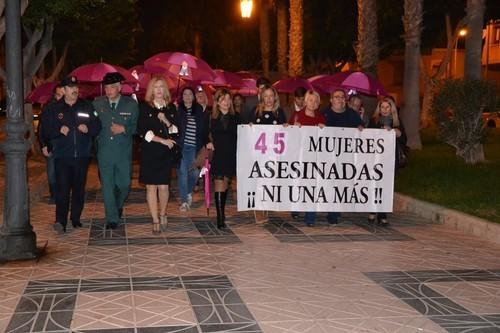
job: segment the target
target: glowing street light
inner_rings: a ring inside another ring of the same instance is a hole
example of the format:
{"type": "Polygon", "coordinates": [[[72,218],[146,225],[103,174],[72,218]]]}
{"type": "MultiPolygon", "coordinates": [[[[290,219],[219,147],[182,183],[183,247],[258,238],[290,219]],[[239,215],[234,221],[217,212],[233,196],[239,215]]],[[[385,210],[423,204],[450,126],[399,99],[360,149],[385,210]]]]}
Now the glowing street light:
{"type": "Polygon", "coordinates": [[[454,56],[454,60],[453,65],[454,63],[453,75],[456,79],[457,77],[457,55],[458,41],[460,37],[465,37],[467,34],[467,29],[463,28],[459,30],[458,35],[455,41],[454,56]]]}
{"type": "Polygon", "coordinates": [[[241,0],[240,5],[241,10],[241,14],[242,18],[250,18],[251,16],[253,4],[253,1],[251,0],[241,0]]]}

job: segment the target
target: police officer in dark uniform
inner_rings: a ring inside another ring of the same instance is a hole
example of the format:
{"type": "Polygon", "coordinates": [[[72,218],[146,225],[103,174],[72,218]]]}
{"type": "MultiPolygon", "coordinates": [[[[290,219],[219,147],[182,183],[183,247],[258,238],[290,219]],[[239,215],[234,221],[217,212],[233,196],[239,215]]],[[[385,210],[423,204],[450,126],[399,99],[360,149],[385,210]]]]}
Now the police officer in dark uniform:
{"type": "Polygon", "coordinates": [[[105,89],[106,96],[98,97],[93,104],[102,125],[102,129],[97,138],[97,155],[105,209],[106,221],[106,228],[115,229],[123,212],[123,206],[129,192],[132,173],[132,156],[133,136],[136,132],[137,121],[139,114],[138,104],[133,98],[121,95],[121,82],[125,79],[119,72],[112,72],[105,75],[102,82],[105,89]]]}
{"type": "Polygon", "coordinates": [[[59,232],[65,232],[66,228],[71,197],[71,211],[70,218],[74,228],[81,227],[80,217],[84,204],[86,176],[91,155],[91,150],[93,139],[99,132],[101,128],[101,124],[92,105],[88,102],[78,98],[79,91],[77,77],[69,76],[62,80],[61,84],[64,88],[64,97],[59,101],[48,105],[46,113],[47,117],[42,124],[43,131],[52,144],[52,152],[54,156],[56,176],[56,221],[54,228],[59,232]]]}

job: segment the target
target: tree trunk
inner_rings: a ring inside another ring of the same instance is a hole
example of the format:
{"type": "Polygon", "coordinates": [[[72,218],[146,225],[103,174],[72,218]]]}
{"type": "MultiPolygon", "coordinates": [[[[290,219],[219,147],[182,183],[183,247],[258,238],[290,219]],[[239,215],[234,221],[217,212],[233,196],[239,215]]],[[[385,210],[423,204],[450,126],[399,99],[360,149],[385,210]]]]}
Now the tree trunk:
{"type": "Polygon", "coordinates": [[[303,73],[303,0],[290,0],[290,26],[289,39],[290,43],[289,66],[289,75],[293,77],[297,76],[301,76],[303,73]]]}
{"type": "Polygon", "coordinates": [[[408,146],[413,149],[421,149],[422,145],[420,137],[420,99],[419,83],[420,73],[420,58],[421,26],[423,18],[423,14],[422,10],[423,4],[423,0],[404,0],[404,12],[403,21],[405,32],[405,53],[404,76],[403,88],[404,104],[402,111],[402,118],[408,139],[408,146]]]}
{"type": "Polygon", "coordinates": [[[427,77],[425,81],[426,81],[424,89],[421,114],[420,115],[420,128],[427,128],[431,126],[433,117],[431,113],[432,105],[434,98],[436,82],[433,78],[427,77]]]}
{"type": "Polygon", "coordinates": [[[485,0],[467,0],[467,7],[466,12],[468,31],[465,40],[464,79],[481,79],[481,62],[482,40],[482,33],[485,9],[485,0]]]}
{"type": "Polygon", "coordinates": [[[377,68],[379,48],[378,47],[377,22],[377,17],[376,0],[357,0],[358,8],[358,40],[355,48],[358,65],[362,71],[372,74],[375,78],[377,75],[377,68]]]}
{"type": "Polygon", "coordinates": [[[277,56],[277,60],[278,70],[281,75],[287,75],[287,54],[288,50],[287,17],[288,19],[286,2],[283,0],[277,0],[277,56]]]}
{"type": "Polygon", "coordinates": [[[463,149],[457,150],[457,155],[462,158],[463,158],[466,164],[473,165],[483,162],[485,159],[483,145],[480,143],[473,143],[475,144],[470,144],[465,146],[463,149]]]}
{"type": "Polygon", "coordinates": [[[447,70],[449,64],[450,64],[455,42],[459,35],[459,31],[465,26],[465,18],[462,18],[456,25],[454,32],[452,30],[449,14],[445,16],[445,21],[447,36],[447,46],[446,51],[441,61],[437,71],[434,73],[427,74],[421,58],[421,74],[425,81],[425,86],[420,121],[421,128],[426,128],[430,126],[433,118],[431,113],[432,109],[432,105],[436,91],[436,87],[443,77],[447,70]]]}
{"type": "Polygon", "coordinates": [[[269,77],[270,65],[270,35],[269,12],[269,5],[267,0],[261,0],[260,29],[259,27],[260,33],[260,40],[262,63],[263,74],[265,77],[269,77]]]}

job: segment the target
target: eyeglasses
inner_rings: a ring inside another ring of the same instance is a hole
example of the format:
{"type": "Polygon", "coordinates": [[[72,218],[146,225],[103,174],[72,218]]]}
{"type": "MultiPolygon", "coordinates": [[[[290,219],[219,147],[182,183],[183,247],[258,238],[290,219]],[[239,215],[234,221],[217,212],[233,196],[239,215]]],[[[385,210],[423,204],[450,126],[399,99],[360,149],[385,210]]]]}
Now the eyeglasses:
{"type": "Polygon", "coordinates": [[[341,99],[345,100],[345,96],[341,95],[334,95],[333,98],[337,99],[341,99]]]}

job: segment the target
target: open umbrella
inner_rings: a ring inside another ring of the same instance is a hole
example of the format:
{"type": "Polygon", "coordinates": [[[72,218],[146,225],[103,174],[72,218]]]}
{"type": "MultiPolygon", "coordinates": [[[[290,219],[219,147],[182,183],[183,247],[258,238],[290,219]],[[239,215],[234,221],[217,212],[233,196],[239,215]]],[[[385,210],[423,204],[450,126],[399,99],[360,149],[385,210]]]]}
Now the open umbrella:
{"type": "Polygon", "coordinates": [[[313,89],[313,87],[310,82],[306,79],[299,77],[293,77],[291,78],[286,78],[278,81],[273,84],[273,86],[278,92],[283,93],[293,93],[297,88],[302,87],[306,89],[307,90],[313,89]]]}
{"type": "Polygon", "coordinates": [[[31,103],[36,103],[45,104],[49,102],[53,96],[53,91],[57,84],[56,82],[48,82],[44,83],[38,87],[32,90],[26,99],[26,102],[31,103]]]}
{"type": "Polygon", "coordinates": [[[193,81],[211,81],[216,79],[217,75],[207,63],[201,59],[187,53],[175,52],[163,52],[151,57],[144,62],[145,69],[158,73],[165,73],[172,77],[181,78],[184,80],[193,81]]]}
{"type": "Polygon", "coordinates": [[[202,81],[202,83],[208,83],[213,85],[214,86],[222,86],[226,87],[235,88],[240,87],[244,85],[242,78],[235,73],[234,73],[220,69],[217,69],[213,71],[216,73],[217,77],[212,81],[202,81]]]}
{"type": "MultiPolygon", "coordinates": [[[[137,65],[129,69],[132,76],[138,80],[138,87],[140,91],[147,89],[148,84],[155,72],[147,69],[142,65],[137,65]]],[[[165,80],[169,89],[170,90],[175,89],[177,85],[177,80],[168,75],[161,75],[165,80]]],[[[181,85],[185,82],[181,80],[181,85]]]]}
{"type": "Polygon", "coordinates": [[[233,93],[238,93],[244,96],[252,96],[257,94],[256,80],[254,79],[242,79],[243,83],[243,85],[237,89],[233,89],[233,93]]]}
{"type": "Polygon", "coordinates": [[[257,79],[258,77],[258,76],[251,72],[247,71],[239,71],[234,74],[236,74],[243,79],[257,79]]]}
{"type": "Polygon", "coordinates": [[[376,96],[381,95],[388,95],[384,87],[379,81],[367,74],[362,72],[341,72],[334,74],[318,78],[312,81],[313,86],[328,92],[330,93],[334,90],[340,88],[347,90],[352,90],[353,92],[376,96]]]}
{"type": "Polygon", "coordinates": [[[98,83],[102,82],[103,78],[107,73],[114,72],[118,72],[125,77],[125,82],[132,83],[136,83],[139,81],[133,77],[129,71],[122,67],[105,63],[94,63],[90,64],[83,65],[73,70],[70,74],[76,76],[79,81],[86,82],[91,82],[98,83]]]}

